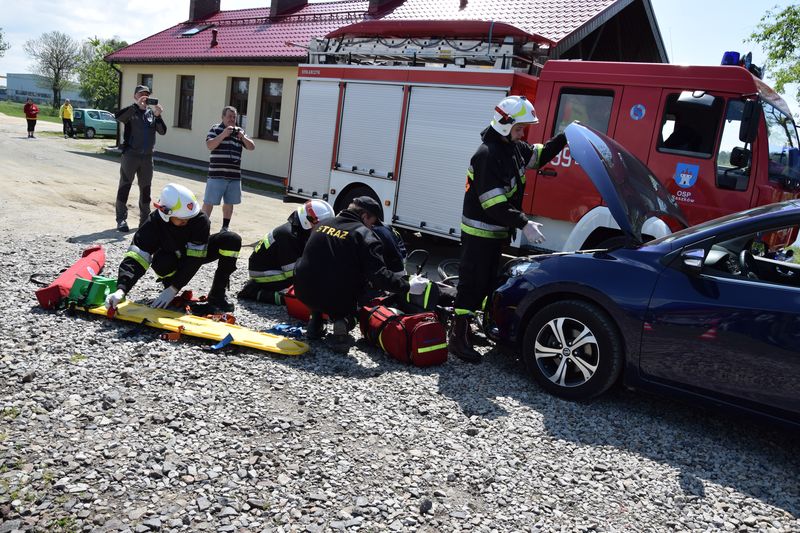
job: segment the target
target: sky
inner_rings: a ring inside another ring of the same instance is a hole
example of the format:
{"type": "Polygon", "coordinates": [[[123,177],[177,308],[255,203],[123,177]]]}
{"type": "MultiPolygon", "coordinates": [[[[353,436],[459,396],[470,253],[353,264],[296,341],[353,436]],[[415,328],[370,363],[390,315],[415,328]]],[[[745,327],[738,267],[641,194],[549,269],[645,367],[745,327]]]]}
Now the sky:
{"type": "MultiPolygon", "coordinates": [[[[5,38],[12,46],[0,60],[0,74],[29,72],[31,63],[23,49],[24,43],[48,31],[58,30],[66,33],[81,41],[94,36],[105,38],[117,37],[132,43],[186,20],[189,12],[189,0],[173,0],[151,3],[128,0],[82,0],[78,3],[59,0],[21,0],[25,16],[9,16],[9,6],[4,5],[6,17],[0,17],[0,22],[5,38]]],[[[756,44],[745,42],[767,10],[776,6],[780,9],[798,2],[786,0],[651,0],[670,62],[680,64],[717,65],[726,50],[753,52],[753,63],[763,65],[766,55],[756,44]]],[[[221,0],[222,10],[229,10],[268,6],[271,0],[221,0]]],[[[794,99],[795,88],[791,87],[786,90],[785,99],[795,113],[800,113],[800,106],[794,99]]],[[[457,0],[429,0],[432,2],[457,0]]],[[[768,71],[765,80],[770,83],[768,71]]]]}

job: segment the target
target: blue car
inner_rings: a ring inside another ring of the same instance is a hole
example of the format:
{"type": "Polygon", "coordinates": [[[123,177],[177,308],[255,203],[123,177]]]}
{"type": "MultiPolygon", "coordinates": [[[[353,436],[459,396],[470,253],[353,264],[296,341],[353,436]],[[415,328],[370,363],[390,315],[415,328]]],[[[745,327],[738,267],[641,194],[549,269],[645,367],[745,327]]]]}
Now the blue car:
{"type": "Polygon", "coordinates": [[[800,225],[800,201],[789,201],[755,208],[694,226],[643,244],[641,228],[645,221],[655,216],[674,225],[684,220],[673,198],[645,166],[612,139],[576,123],[566,130],[571,153],[594,183],[629,242],[615,249],[548,254],[515,259],[505,265],[499,288],[493,294],[487,324],[496,340],[518,346],[529,374],[548,392],[567,399],[590,400],[617,384],[732,408],[794,425],[800,424],[800,264],[795,263],[791,246],[797,238],[800,225]]]}

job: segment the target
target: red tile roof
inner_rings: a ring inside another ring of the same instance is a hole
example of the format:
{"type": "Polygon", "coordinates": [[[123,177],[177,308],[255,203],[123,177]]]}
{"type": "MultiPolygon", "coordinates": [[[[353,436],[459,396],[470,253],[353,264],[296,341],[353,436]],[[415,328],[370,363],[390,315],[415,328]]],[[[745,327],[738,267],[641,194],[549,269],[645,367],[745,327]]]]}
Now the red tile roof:
{"type": "MultiPolygon", "coordinates": [[[[198,22],[184,22],[142,40],[109,55],[106,59],[112,62],[166,62],[297,61],[306,56],[305,46],[315,37],[322,37],[338,28],[359,22],[368,18],[369,0],[348,0],[309,4],[288,16],[275,21],[269,21],[270,8],[222,11],[202,21],[202,24],[213,24],[217,32],[217,45],[212,47],[212,28],[208,28],[190,37],[182,37],[184,32],[198,26],[198,22]]],[[[493,20],[505,22],[526,31],[558,41],[601,14],[618,1],[623,4],[629,3],[621,0],[468,0],[465,9],[460,9],[460,0],[406,0],[373,17],[388,20],[493,20]]]]}
{"type": "Polygon", "coordinates": [[[615,0],[467,0],[465,8],[460,9],[460,0],[407,0],[381,18],[385,20],[417,19],[424,20],[490,20],[501,21],[531,33],[540,35],[557,42],[591,20],[616,3],[629,4],[615,0]]]}
{"type": "Polygon", "coordinates": [[[349,0],[351,1],[309,4],[291,15],[276,21],[269,21],[270,8],[262,8],[222,11],[199,22],[184,22],[126,47],[106,57],[110,62],[204,62],[240,60],[247,61],[265,61],[287,59],[301,59],[307,55],[305,48],[313,37],[321,37],[339,27],[361,21],[366,16],[369,0],[349,0]],[[189,37],[182,37],[183,32],[204,24],[213,24],[217,32],[217,46],[211,47],[212,34],[211,27],[189,37]],[[294,46],[286,42],[302,45],[294,46]]]}

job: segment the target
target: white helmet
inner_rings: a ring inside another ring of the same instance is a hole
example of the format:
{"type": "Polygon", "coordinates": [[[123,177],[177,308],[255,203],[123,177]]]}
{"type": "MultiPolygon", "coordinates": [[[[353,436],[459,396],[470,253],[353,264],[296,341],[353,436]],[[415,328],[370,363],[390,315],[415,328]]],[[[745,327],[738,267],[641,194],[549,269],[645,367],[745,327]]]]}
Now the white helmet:
{"type": "Polygon", "coordinates": [[[333,218],[334,211],[331,205],[322,200],[315,199],[307,201],[297,208],[298,217],[303,228],[307,230],[322,221],[333,218]]]}
{"type": "Polygon", "coordinates": [[[514,124],[521,123],[536,124],[538,121],[534,107],[530,101],[524,96],[509,96],[502,100],[495,108],[494,116],[490,126],[504,137],[509,135],[514,124]]]}
{"type": "Polygon", "coordinates": [[[188,219],[197,215],[200,211],[200,207],[194,194],[185,186],[171,183],[166,185],[161,192],[158,201],[154,202],[154,206],[158,209],[160,215],[163,220],[168,222],[170,217],[174,217],[182,219],[188,219]]]}

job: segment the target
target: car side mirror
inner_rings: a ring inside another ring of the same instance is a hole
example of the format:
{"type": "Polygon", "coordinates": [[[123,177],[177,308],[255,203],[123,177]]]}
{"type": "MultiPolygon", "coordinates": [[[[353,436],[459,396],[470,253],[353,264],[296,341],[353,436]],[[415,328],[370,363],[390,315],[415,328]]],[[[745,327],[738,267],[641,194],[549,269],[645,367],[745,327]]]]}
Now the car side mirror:
{"type": "Polygon", "coordinates": [[[705,249],[688,249],[690,250],[685,250],[681,253],[681,257],[684,266],[691,274],[699,274],[701,273],[705,257],[705,249]]]}
{"type": "Polygon", "coordinates": [[[741,123],[739,133],[739,141],[752,144],[755,140],[757,136],[758,127],[761,110],[761,104],[756,100],[747,100],[744,104],[741,123]]]}
{"type": "Polygon", "coordinates": [[[734,147],[731,152],[730,157],[730,163],[733,167],[740,168],[744,168],[748,166],[750,162],[751,155],[751,151],[748,149],[740,147],[734,147]]]}

